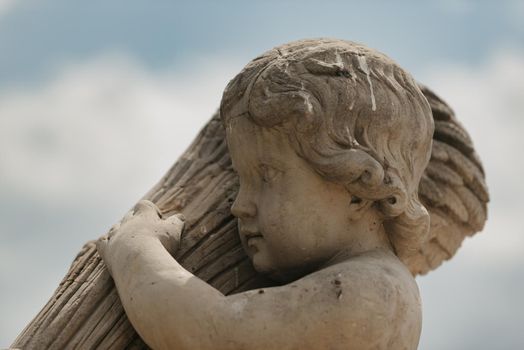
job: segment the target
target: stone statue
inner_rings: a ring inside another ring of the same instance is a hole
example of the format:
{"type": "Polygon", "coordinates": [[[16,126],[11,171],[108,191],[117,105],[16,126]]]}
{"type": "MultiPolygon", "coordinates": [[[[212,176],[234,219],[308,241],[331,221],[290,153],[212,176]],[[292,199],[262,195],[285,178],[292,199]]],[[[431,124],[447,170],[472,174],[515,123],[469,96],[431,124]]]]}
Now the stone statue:
{"type": "MultiPolygon", "coordinates": [[[[254,59],[227,85],[219,110],[223,129],[215,117],[187,153],[162,181],[95,245],[115,283],[124,311],[142,340],[154,349],[416,349],[421,331],[421,303],[414,276],[432,270],[454,254],[465,237],[483,229],[488,199],[483,170],[469,137],[446,104],[385,55],[362,45],[342,40],[318,39],[299,41],[277,47],[254,59]],[[224,131],[231,162],[224,144],[224,131]]],[[[62,335],[62,343],[43,340],[42,326],[28,326],[13,345],[56,349],[58,344],[83,347],[144,348],[144,344],[126,333],[113,330],[125,326],[107,321],[106,312],[91,316],[97,308],[69,306],[78,312],[77,324],[73,330],[53,330],[55,336],[62,335]],[[105,340],[111,331],[113,341],[105,340]]],[[[99,276],[106,272],[91,243],[76,259],[69,274],[73,280],[83,273],[92,290],[83,292],[85,300],[105,300],[110,292],[95,292],[96,286],[108,286],[99,276]],[[87,264],[86,255],[97,261],[87,264]]],[[[51,305],[37,316],[35,324],[49,324],[51,305]]],[[[59,300],[72,286],[57,291],[59,300]]]]}

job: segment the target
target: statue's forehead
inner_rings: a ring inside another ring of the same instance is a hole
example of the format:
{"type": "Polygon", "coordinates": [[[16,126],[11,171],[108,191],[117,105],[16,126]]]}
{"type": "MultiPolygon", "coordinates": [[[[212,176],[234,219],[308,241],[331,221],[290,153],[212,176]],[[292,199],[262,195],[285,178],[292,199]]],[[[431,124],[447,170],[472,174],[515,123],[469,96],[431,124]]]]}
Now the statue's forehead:
{"type": "Polygon", "coordinates": [[[232,118],[228,122],[226,128],[226,137],[230,140],[237,140],[241,143],[247,144],[251,141],[267,145],[280,145],[285,137],[283,133],[275,128],[264,127],[257,124],[246,114],[232,118]]]}
{"type": "Polygon", "coordinates": [[[245,116],[232,119],[228,125],[226,135],[229,147],[233,157],[236,155],[242,155],[250,151],[257,151],[258,158],[273,157],[279,154],[287,154],[291,148],[287,135],[283,131],[276,128],[271,128],[260,126],[253,122],[249,117],[245,116]]]}

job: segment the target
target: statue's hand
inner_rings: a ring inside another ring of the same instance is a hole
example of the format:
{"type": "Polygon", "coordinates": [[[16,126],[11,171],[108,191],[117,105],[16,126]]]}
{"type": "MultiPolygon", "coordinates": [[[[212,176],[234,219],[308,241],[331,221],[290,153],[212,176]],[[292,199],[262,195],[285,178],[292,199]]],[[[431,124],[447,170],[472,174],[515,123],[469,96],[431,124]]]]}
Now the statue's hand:
{"type": "Polygon", "coordinates": [[[104,261],[111,272],[113,256],[119,255],[122,250],[130,250],[137,245],[140,246],[141,239],[158,239],[165,248],[168,251],[173,255],[178,249],[181,235],[184,227],[184,219],[182,214],[176,214],[164,219],[160,211],[156,205],[150,201],[146,200],[141,200],[131,211],[127,213],[121,221],[113,226],[107,235],[100,238],[96,243],[98,251],[104,261]]]}

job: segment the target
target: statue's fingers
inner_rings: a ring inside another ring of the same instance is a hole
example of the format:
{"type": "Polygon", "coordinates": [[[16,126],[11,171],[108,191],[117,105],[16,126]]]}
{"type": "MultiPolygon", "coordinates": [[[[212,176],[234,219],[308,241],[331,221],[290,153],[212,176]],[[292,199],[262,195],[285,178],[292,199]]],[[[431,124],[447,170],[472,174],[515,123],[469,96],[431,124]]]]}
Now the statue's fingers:
{"type": "Polygon", "coordinates": [[[135,205],[134,210],[134,215],[141,215],[153,217],[157,218],[161,218],[163,216],[162,215],[158,207],[152,202],[148,200],[141,200],[135,205]]]}
{"type": "MultiPolygon", "coordinates": [[[[113,237],[120,227],[121,225],[119,221],[118,223],[117,223],[111,227],[107,235],[109,238],[113,237]]],[[[126,220],[128,215],[127,213],[123,220],[126,220]]]]}
{"type": "Polygon", "coordinates": [[[123,222],[127,221],[128,220],[133,217],[134,213],[135,213],[135,209],[134,208],[132,209],[126,213],[122,219],[121,219],[120,223],[123,222]]]}
{"type": "Polygon", "coordinates": [[[175,238],[179,240],[183,230],[185,224],[184,220],[184,216],[181,214],[175,214],[165,219],[164,221],[170,234],[175,238]]]}
{"type": "Polygon", "coordinates": [[[108,253],[107,251],[110,239],[107,235],[103,235],[105,236],[100,237],[95,243],[96,248],[98,253],[102,259],[109,273],[112,275],[112,271],[110,262],[108,259],[108,253]]]}
{"type": "Polygon", "coordinates": [[[103,258],[104,258],[107,245],[109,241],[109,237],[106,235],[105,235],[96,240],[95,244],[98,254],[103,258]]]}
{"type": "Polygon", "coordinates": [[[171,254],[175,254],[175,253],[179,248],[182,235],[184,227],[184,218],[182,214],[176,214],[166,218],[166,219],[162,221],[163,226],[167,235],[167,241],[163,244],[166,248],[171,254]]]}
{"type": "Polygon", "coordinates": [[[167,224],[172,225],[174,226],[172,227],[180,228],[180,230],[182,230],[185,224],[185,219],[184,215],[179,213],[180,214],[175,214],[168,217],[164,220],[167,224]]]}

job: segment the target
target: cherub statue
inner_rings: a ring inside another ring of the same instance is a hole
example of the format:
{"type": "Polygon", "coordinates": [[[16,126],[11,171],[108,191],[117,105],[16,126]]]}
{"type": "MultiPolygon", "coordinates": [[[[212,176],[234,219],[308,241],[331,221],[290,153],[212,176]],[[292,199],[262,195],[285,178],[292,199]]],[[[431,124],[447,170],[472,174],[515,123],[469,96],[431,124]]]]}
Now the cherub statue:
{"type": "Polygon", "coordinates": [[[318,39],[299,41],[277,47],[250,62],[229,84],[224,93],[220,109],[233,166],[239,176],[240,188],[230,212],[237,218],[241,242],[255,269],[278,282],[277,286],[250,290],[226,296],[185,269],[173,258],[183,233],[184,219],[179,214],[164,218],[153,202],[142,201],[105,237],[97,241],[97,248],[115,281],[121,301],[133,326],[150,347],[159,349],[416,349],[421,331],[421,303],[414,275],[427,272],[454,254],[465,235],[479,231],[485,221],[487,196],[481,165],[475,157],[470,141],[438,98],[419,86],[409,74],[385,55],[359,44],[341,40],[318,39]],[[419,199],[419,190],[423,192],[425,200],[419,199]],[[433,101],[433,113],[427,96],[433,101]]]}

